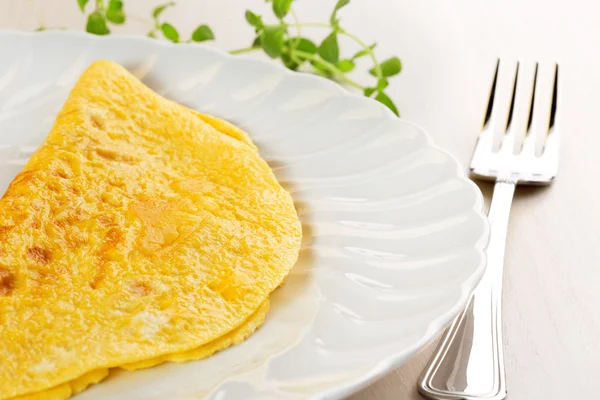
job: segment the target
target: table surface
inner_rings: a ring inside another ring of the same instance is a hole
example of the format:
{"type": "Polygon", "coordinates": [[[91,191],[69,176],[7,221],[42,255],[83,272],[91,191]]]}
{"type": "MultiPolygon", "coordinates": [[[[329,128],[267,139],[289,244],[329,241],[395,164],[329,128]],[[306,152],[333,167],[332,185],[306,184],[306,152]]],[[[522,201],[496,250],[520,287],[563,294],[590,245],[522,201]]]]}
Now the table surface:
{"type": "MultiPolygon", "coordinates": [[[[451,2],[442,0],[355,0],[339,14],[345,26],[368,42],[378,41],[377,54],[382,58],[397,54],[403,61],[403,73],[392,80],[389,91],[404,116],[426,128],[440,146],[453,154],[466,165],[482,120],[496,58],[560,63],[559,115],[562,134],[561,165],[559,177],[550,189],[518,188],[508,236],[504,284],[504,315],[505,357],[510,400],[599,398],[595,380],[600,372],[600,303],[600,235],[594,224],[600,221],[600,193],[593,180],[600,175],[600,135],[594,131],[599,121],[600,92],[600,6],[594,1],[526,0],[455,0],[451,2]]],[[[217,37],[215,46],[227,49],[247,47],[254,33],[243,20],[245,8],[267,13],[268,6],[262,0],[179,0],[177,5],[163,14],[187,35],[200,23],[210,23],[217,37]]],[[[74,0],[0,0],[0,28],[32,30],[42,21],[46,26],[82,29],[85,23],[74,0]]],[[[434,349],[433,342],[403,366],[353,396],[352,400],[383,399],[420,399],[415,386],[418,377],[434,349]]],[[[326,21],[335,0],[302,0],[294,6],[301,21],[326,21]]],[[[142,17],[150,15],[150,10],[162,0],[126,0],[129,13],[142,17]]],[[[149,28],[136,18],[114,32],[144,34],[149,28]]],[[[482,183],[481,188],[489,204],[492,186],[482,183]]],[[[369,79],[365,73],[356,72],[356,80],[369,79]]]]}

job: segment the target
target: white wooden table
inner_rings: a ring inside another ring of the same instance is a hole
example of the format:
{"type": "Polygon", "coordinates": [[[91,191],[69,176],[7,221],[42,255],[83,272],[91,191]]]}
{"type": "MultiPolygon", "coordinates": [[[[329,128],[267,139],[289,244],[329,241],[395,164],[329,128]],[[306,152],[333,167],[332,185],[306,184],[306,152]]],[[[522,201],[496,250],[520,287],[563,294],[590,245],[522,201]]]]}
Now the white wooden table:
{"type": "MultiPolygon", "coordinates": [[[[466,165],[481,122],[496,57],[558,61],[561,67],[559,105],[563,138],[562,161],[559,178],[550,190],[518,189],[509,231],[504,300],[504,326],[509,400],[600,398],[597,380],[600,376],[600,193],[596,182],[600,176],[600,7],[596,1],[526,0],[420,0],[354,0],[341,14],[344,25],[368,42],[377,41],[379,57],[399,55],[405,65],[401,76],[393,80],[389,90],[404,117],[420,124],[430,132],[438,144],[455,155],[466,165]]],[[[187,35],[200,23],[210,23],[217,37],[216,46],[228,49],[248,46],[253,33],[244,21],[244,10],[248,8],[267,13],[268,6],[261,0],[178,0],[178,6],[166,12],[164,16],[187,35]]],[[[0,28],[31,30],[37,26],[39,17],[49,26],[82,29],[84,22],[74,0],[0,0],[0,28]]],[[[415,386],[418,376],[433,350],[433,343],[403,366],[376,383],[353,396],[351,400],[384,399],[420,399],[415,386]]],[[[335,0],[300,0],[295,7],[302,21],[325,21],[335,0]]],[[[146,17],[158,0],[125,0],[131,14],[146,17]]],[[[116,33],[145,33],[148,29],[141,22],[131,21],[116,33]]],[[[481,185],[488,201],[492,186],[481,185]]],[[[366,73],[356,73],[356,80],[367,79],[366,73]]]]}

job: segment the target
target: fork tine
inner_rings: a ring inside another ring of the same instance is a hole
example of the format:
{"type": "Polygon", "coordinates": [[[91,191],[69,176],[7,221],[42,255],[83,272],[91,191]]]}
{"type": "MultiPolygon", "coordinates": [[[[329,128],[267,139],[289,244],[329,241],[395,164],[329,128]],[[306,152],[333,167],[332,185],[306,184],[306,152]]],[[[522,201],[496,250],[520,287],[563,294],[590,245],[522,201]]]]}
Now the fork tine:
{"type": "Polygon", "coordinates": [[[500,63],[500,59],[497,59],[495,71],[490,90],[486,112],[482,126],[482,130],[486,128],[490,124],[495,95],[495,92],[497,84],[500,63]]]}
{"type": "Polygon", "coordinates": [[[493,138],[492,143],[492,149],[494,152],[498,151],[504,136],[507,131],[507,126],[511,118],[512,109],[518,71],[518,63],[513,61],[500,61],[493,106],[490,121],[488,126],[493,138]]]}
{"type": "Polygon", "coordinates": [[[512,112],[507,125],[507,133],[504,138],[500,151],[505,154],[518,154],[525,135],[529,125],[529,119],[531,115],[531,105],[534,92],[533,88],[537,71],[537,63],[527,62],[520,62],[519,65],[517,79],[513,96],[512,112]]]}
{"type": "Polygon", "coordinates": [[[559,143],[558,110],[558,87],[559,83],[558,80],[559,72],[558,74],[559,67],[556,63],[555,69],[553,85],[552,100],[550,110],[550,116],[548,124],[548,133],[544,144],[542,156],[548,161],[548,165],[553,165],[555,169],[553,174],[556,174],[558,163],[559,153],[559,143]]]}
{"type": "Polygon", "coordinates": [[[550,124],[554,125],[556,121],[555,88],[558,81],[557,69],[556,64],[550,66],[541,64],[538,69],[534,94],[532,101],[531,120],[523,145],[521,153],[525,155],[541,155],[546,139],[551,128],[550,124]]]}
{"type": "Polygon", "coordinates": [[[553,87],[552,99],[548,129],[548,135],[553,134],[556,122],[557,114],[558,80],[559,67],[558,64],[555,64],[553,87]]]}
{"type": "Polygon", "coordinates": [[[509,127],[511,126],[515,112],[514,108],[515,106],[515,102],[517,94],[517,89],[519,78],[520,63],[517,62],[515,74],[513,81],[512,94],[508,114],[506,126],[505,130],[508,134],[509,127]]]}
{"type": "Polygon", "coordinates": [[[497,59],[494,75],[490,89],[486,111],[483,122],[476,144],[475,149],[481,151],[485,149],[485,151],[491,151],[493,144],[493,134],[494,130],[492,128],[492,112],[494,108],[495,94],[497,85],[500,63],[500,59],[497,59]]]}
{"type": "Polygon", "coordinates": [[[539,67],[539,63],[536,63],[534,75],[534,78],[531,89],[531,96],[529,114],[526,134],[530,131],[532,123],[535,98],[535,92],[537,81],[538,71],[539,67]]]}
{"type": "Polygon", "coordinates": [[[517,96],[519,77],[520,68],[520,64],[518,61],[517,63],[510,102],[510,103],[506,125],[505,130],[504,128],[505,134],[500,136],[500,142],[498,151],[505,153],[509,153],[512,149],[515,138],[515,124],[518,120],[518,118],[515,118],[515,114],[519,114],[518,107],[515,111],[515,104],[517,96]]]}

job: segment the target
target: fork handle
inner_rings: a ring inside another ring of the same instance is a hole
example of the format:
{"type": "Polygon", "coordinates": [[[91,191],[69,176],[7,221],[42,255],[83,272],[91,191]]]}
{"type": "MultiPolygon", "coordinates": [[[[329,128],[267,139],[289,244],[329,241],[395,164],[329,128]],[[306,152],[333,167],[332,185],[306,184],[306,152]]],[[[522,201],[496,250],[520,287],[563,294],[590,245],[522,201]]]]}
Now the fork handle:
{"type": "Polygon", "coordinates": [[[491,226],[490,239],[487,249],[487,268],[481,281],[471,296],[465,309],[457,316],[443,336],[433,356],[419,380],[419,391],[427,398],[438,400],[498,400],[506,398],[506,382],[504,369],[501,312],[502,285],[504,257],[507,231],[511,206],[517,180],[496,180],[488,219],[491,226]]]}

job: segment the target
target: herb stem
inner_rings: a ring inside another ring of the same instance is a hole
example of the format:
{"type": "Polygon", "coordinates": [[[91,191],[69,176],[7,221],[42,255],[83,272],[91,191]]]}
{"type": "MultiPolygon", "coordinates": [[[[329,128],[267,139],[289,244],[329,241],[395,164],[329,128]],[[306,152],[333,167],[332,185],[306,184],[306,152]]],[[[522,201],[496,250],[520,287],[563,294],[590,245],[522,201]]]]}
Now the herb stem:
{"type": "Polygon", "coordinates": [[[363,90],[366,88],[357,82],[347,77],[346,74],[339,69],[334,65],[311,53],[306,52],[295,49],[295,54],[305,60],[315,61],[321,64],[323,68],[332,73],[336,78],[345,83],[356,88],[363,90]]]}
{"type": "MultiPolygon", "coordinates": [[[[365,50],[372,61],[374,65],[374,70],[378,81],[384,78],[381,69],[381,67],[374,54],[374,53],[370,47],[358,37],[342,28],[339,28],[338,32],[343,35],[351,39],[361,46],[365,50]]],[[[331,28],[331,26],[327,24],[323,23],[293,23],[291,24],[286,24],[286,26],[291,27],[314,27],[331,28]]]]}
{"type": "Polygon", "coordinates": [[[252,47],[243,48],[231,50],[228,52],[231,54],[240,54],[255,51],[260,49],[262,47],[254,46],[252,47]]]}
{"type": "Polygon", "coordinates": [[[342,34],[353,40],[362,47],[367,53],[373,62],[375,74],[378,80],[378,82],[383,79],[383,76],[380,64],[376,58],[372,49],[364,42],[361,39],[354,35],[341,28],[338,31],[342,34]]]}
{"type": "Polygon", "coordinates": [[[135,21],[142,23],[151,27],[156,27],[156,23],[148,19],[134,15],[128,14],[128,18],[135,21]]]}

